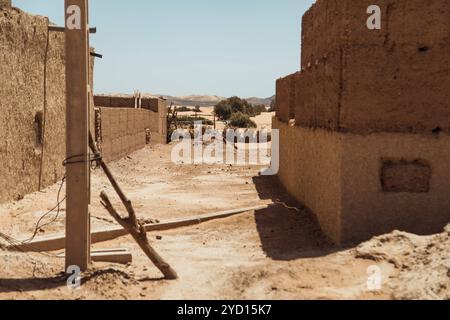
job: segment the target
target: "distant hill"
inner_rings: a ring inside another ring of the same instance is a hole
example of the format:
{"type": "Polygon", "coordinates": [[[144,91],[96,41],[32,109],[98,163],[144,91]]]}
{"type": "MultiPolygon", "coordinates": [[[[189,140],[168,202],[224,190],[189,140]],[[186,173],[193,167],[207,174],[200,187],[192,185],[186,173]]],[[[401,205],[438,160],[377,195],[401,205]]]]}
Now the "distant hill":
{"type": "Polygon", "coordinates": [[[262,105],[260,104],[267,106],[265,107],[270,107],[271,103],[275,98],[275,94],[274,96],[267,98],[259,98],[255,97],[247,98],[246,100],[250,103],[254,105],[262,105]]]}
{"type": "MultiPolygon", "coordinates": [[[[205,95],[194,95],[181,97],[177,97],[164,95],[159,95],[178,106],[195,107],[197,104],[201,107],[208,107],[215,106],[219,102],[228,98],[224,97],[205,95]]],[[[267,106],[265,107],[270,107],[271,102],[275,96],[267,98],[260,98],[256,97],[246,98],[248,102],[255,105],[259,105],[261,104],[267,106]]]]}
{"type": "MultiPolygon", "coordinates": [[[[174,96],[155,94],[146,93],[142,95],[145,97],[162,97],[166,99],[169,103],[172,102],[176,105],[179,106],[194,107],[198,105],[201,107],[210,107],[214,106],[219,102],[228,98],[219,96],[211,95],[201,95],[179,96],[174,96]]],[[[251,97],[245,99],[250,103],[256,105],[265,105],[266,107],[270,107],[271,101],[275,99],[275,95],[271,97],[265,98],[251,97]]],[[[107,95],[114,96],[133,97],[129,94],[108,94],[107,95]]],[[[101,93],[97,95],[102,95],[101,93]]]]}

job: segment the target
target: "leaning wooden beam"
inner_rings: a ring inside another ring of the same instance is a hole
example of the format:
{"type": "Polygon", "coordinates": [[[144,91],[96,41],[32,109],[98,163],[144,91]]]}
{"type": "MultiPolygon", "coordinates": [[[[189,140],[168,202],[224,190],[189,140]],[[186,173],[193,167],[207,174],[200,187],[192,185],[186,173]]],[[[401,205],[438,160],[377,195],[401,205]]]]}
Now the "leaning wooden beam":
{"type": "MultiPolygon", "coordinates": [[[[268,208],[268,205],[262,205],[258,206],[242,208],[203,215],[177,219],[165,222],[153,224],[146,224],[144,227],[146,232],[171,230],[179,228],[191,226],[214,220],[221,219],[248,212],[262,210],[268,208]]],[[[65,238],[63,234],[54,235],[37,238],[32,242],[18,246],[7,248],[10,250],[19,250],[29,252],[41,252],[56,251],[64,249],[65,245],[65,238]]],[[[91,234],[91,243],[100,243],[116,239],[123,236],[127,236],[128,232],[121,227],[111,227],[94,231],[91,234]]]]}
{"type": "Polygon", "coordinates": [[[97,161],[100,165],[111,184],[118,195],[129,214],[130,218],[136,219],[136,215],[132,203],[126,196],[118,184],[112,173],[107,165],[101,156],[101,154],[97,148],[95,143],[91,131],[89,134],[89,146],[91,150],[94,154],[97,161]]]}
{"type": "Polygon", "coordinates": [[[158,269],[162,272],[166,279],[170,280],[174,280],[178,278],[178,275],[164,259],[153,249],[148,240],[144,225],[139,223],[134,215],[127,218],[122,218],[114,208],[107,195],[105,192],[102,192],[100,196],[102,200],[102,203],[105,208],[118,223],[125,229],[129,232],[129,233],[135,240],[147,256],[158,269]]]}

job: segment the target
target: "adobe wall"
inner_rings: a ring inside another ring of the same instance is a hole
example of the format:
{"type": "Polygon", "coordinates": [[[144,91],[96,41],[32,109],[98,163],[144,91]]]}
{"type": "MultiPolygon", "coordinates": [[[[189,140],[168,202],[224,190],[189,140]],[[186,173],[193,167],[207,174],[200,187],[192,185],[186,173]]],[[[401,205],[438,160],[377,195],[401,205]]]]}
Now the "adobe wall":
{"type": "MultiPolygon", "coordinates": [[[[30,15],[15,8],[9,9],[1,6],[0,13],[0,174],[2,185],[0,192],[0,203],[12,200],[18,200],[31,193],[55,183],[63,178],[65,170],[62,164],[66,156],[66,140],[65,51],[64,34],[59,32],[48,32],[49,20],[44,17],[30,15]]],[[[139,116],[129,124],[127,117],[124,123],[125,129],[120,125],[119,143],[115,136],[105,135],[106,143],[114,141],[120,150],[112,149],[106,157],[112,160],[145,146],[147,139],[145,128],[151,128],[150,139],[154,143],[166,142],[165,109],[158,103],[152,103],[152,108],[157,108],[158,112],[142,110],[136,111],[143,120],[138,121],[139,116]]],[[[97,133],[97,127],[92,96],[90,100],[92,105],[91,112],[91,130],[97,133]]],[[[93,72],[94,58],[91,56],[91,83],[93,86],[93,72]]],[[[111,124],[105,123],[104,127],[108,128],[111,124]]]]}
{"type": "Polygon", "coordinates": [[[440,231],[450,220],[449,182],[450,118],[450,54],[450,2],[443,0],[422,1],[414,0],[383,0],[374,2],[363,0],[318,0],[303,17],[301,71],[277,81],[277,118],[273,122],[281,131],[281,148],[280,179],[293,196],[315,212],[322,228],[328,236],[338,243],[367,240],[371,236],[398,229],[424,234],[440,231]],[[369,30],[366,25],[368,5],[380,5],[382,13],[382,30],[369,30]],[[295,122],[285,123],[287,118],[293,119],[291,97],[295,98],[295,122]],[[325,173],[332,188],[324,183],[321,167],[325,173]],[[289,78],[294,82],[294,86],[286,84],[289,78]]]}
{"type": "Polygon", "coordinates": [[[308,64],[312,65],[325,58],[327,54],[339,51],[343,46],[370,47],[414,46],[421,45],[431,47],[447,45],[449,23],[448,18],[450,4],[444,0],[431,0],[427,1],[415,0],[379,0],[375,1],[365,0],[318,0],[304,15],[302,21],[302,45],[301,62],[302,68],[306,68],[308,64]],[[381,8],[382,16],[382,30],[372,30],[369,34],[365,23],[369,15],[365,12],[370,5],[377,5],[381,8]]]}
{"type": "Polygon", "coordinates": [[[288,192],[298,201],[305,204],[317,217],[323,231],[334,241],[339,242],[341,238],[340,218],[341,198],[341,173],[339,169],[341,162],[341,138],[338,133],[316,130],[310,130],[294,126],[274,118],[273,123],[273,129],[280,129],[280,167],[278,177],[288,192]]]}
{"type": "Polygon", "coordinates": [[[447,133],[437,136],[400,133],[375,133],[368,136],[353,134],[342,134],[342,165],[340,169],[342,174],[342,242],[366,241],[370,236],[388,233],[394,230],[402,230],[418,234],[428,235],[441,232],[450,220],[450,199],[449,195],[450,187],[450,137],[447,133]]]}
{"type": "MultiPolygon", "coordinates": [[[[368,30],[366,23],[368,16],[366,9],[375,2],[368,0],[318,0],[304,16],[302,22],[302,39],[301,76],[297,78],[295,86],[302,94],[297,96],[296,116],[297,124],[306,127],[361,133],[380,132],[400,132],[429,133],[438,128],[450,133],[450,89],[448,91],[450,59],[450,34],[450,2],[445,0],[422,1],[418,0],[385,0],[375,1],[382,11],[382,30],[368,30]]],[[[280,96],[279,100],[288,99],[280,96]]]]}
{"type": "MultiPolygon", "coordinates": [[[[95,106],[99,107],[122,108],[134,108],[137,102],[134,97],[124,96],[118,96],[98,95],[94,95],[94,102],[95,106]]],[[[149,110],[156,112],[158,112],[161,108],[165,108],[166,104],[164,100],[157,98],[141,98],[141,108],[149,110]]]]}
{"type": "Polygon", "coordinates": [[[0,152],[0,174],[2,185],[0,192],[0,202],[22,198],[25,194],[36,191],[39,185],[39,177],[42,153],[42,144],[45,143],[42,168],[42,186],[47,186],[56,182],[61,179],[64,173],[64,169],[61,164],[65,157],[65,75],[64,38],[63,34],[50,32],[47,45],[47,34],[48,20],[43,17],[33,16],[22,12],[16,9],[0,11],[0,152]],[[46,116],[45,136],[42,136],[44,101],[47,103],[46,116]]]}
{"type": "Polygon", "coordinates": [[[276,84],[275,109],[277,117],[281,120],[287,122],[290,120],[295,118],[296,100],[296,84],[301,73],[296,73],[285,77],[278,79],[276,84]]]}
{"type": "Polygon", "coordinates": [[[316,216],[323,231],[332,241],[339,244],[366,241],[372,236],[390,232],[394,230],[402,230],[425,235],[440,232],[450,219],[450,198],[448,194],[450,187],[450,166],[448,162],[450,155],[450,136],[446,134],[439,136],[398,133],[373,133],[368,136],[356,134],[341,133],[320,129],[310,129],[292,125],[274,118],[272,128],[280,130],[280,158],[281,162],[278,177],[289,193],[298,201],[305,204],[316,216]]]}
{"type": "MultiPolygon", "coordinates": [[[[148,112],[142,113],[146,115],[146,124],[151,133],[151,143],[161,143],[165,144],[167,141],[167,110],[166,103],[164,100],[156,98],[142,98],[141,103],[141,108],[148,112]]],[[[106,95],[94,95],[94,103],[96,107],[101,107],[103,111],[106,108],[111,108],[115,109],[119,108],[124,109],[134,109],[135,105],[135,98],[133,97],[110,96],[106,95]]],[[[119,115],[120,111],[115,114],[119,115]]]]}
{"type": "Polygon", "coordinates": [[[133,152],[145,147],[147,143],[146,138],[146,129],[155,125],[155,119],[149,111],[141,109],[123,108],[99,108],[101,122],[100,139],[99,146],[106,161],[111,161],[119,159],[133,152]]]}

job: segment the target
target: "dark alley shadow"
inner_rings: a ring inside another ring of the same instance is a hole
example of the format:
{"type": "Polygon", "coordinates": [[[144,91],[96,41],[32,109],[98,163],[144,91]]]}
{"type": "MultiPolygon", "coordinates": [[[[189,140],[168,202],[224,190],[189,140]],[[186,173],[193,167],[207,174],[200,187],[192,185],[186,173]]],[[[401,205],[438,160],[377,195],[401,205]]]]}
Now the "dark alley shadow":
{"type": "Polygon", "coordinates": [[[268,207],[270,208],[257,211],[255,215],[257,228],[261,241],[263,249],[267,256],[275,260],[282,260],[286,261],[304,258],[310,258],[326,256],[341,249],[332,244],[322,232],[314,216],[302,205],[298,203],[290,197],[278,180],[276,176],[260,176],[253,178],[253,180],[260,198],[264,200],[272,200],[277,203],[268,207]],[[286,206],[300,209],[300,212],[286,207],[286,206]]]}

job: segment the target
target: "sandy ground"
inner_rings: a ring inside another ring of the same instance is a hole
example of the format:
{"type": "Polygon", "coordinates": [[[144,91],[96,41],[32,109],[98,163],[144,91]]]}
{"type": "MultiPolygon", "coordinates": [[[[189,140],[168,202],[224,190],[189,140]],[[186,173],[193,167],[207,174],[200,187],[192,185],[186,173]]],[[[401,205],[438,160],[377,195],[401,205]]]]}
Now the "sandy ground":
{"type": "MultiPolygon", "coordinates": [[[[191,227],[149,234],[149,238],[154,246],[179,274],[180,278],[175,281],[165,281],[129,236],[104,243],[96,244],[93,248],[129,248],[133,254],[133,264],[126,266],[101,263],[94,264],[91,271],[85,274],[80,290],[72,290],[67,287],[63,272],[64,261],[51,254],[30,254],[10,252],[0,248],[1,267],[0,272],[0,299],[381,299],[400,298],[401,269],[388,259],[374,259],[374,254],[361,255],[356,248],[337,248],[327,241],[308,212],[289,209],[280,203],[300,207],[286,196],[274,177],[257,177],[261,167],[217,165],[175,165],[170,160],[171,146],[153,146],[139,151],[110,166],[128,196],[132,199],[139,217],[163,220],[263,204],[272,204],[268,209],[252,212],[191,227]],[[368,268],[374,265],[380,267],[383,284],[379,292],[369,292],[367,286],[368,268]]],[[[0,231],[20,239],[27,239],[33,232],[35,223],[43,213],[54,206],[59,185],[54,185],[43,192],[30,195],[21,201],[0,206],[0,231]]],[[[112,196],[114,194],[100,171],[94,171],[92,178],[92,229],[116,225],[100,205],[98,195],[104,189],[112,196]]],[[[39,236],[64,231],[64,206],[56,222],[40,231],[39,236]]],[[[115,207],[120,208],[118,199],[114,198],[115,207]]]]}

